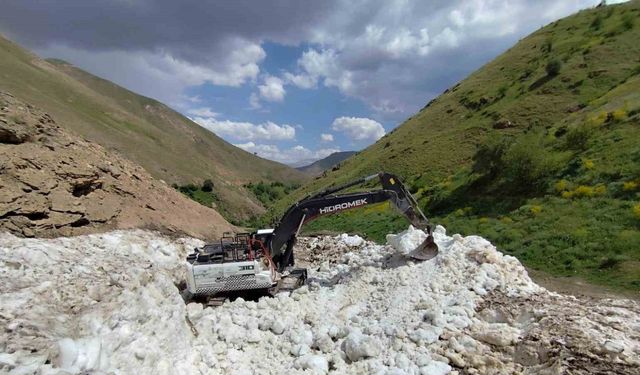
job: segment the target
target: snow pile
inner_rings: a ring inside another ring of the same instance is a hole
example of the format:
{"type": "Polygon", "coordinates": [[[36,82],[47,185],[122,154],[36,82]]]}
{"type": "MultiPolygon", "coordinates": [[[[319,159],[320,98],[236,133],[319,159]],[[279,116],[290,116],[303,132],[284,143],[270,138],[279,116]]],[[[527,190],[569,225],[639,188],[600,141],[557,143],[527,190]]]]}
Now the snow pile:
{"type": "Polygon", "coordinates": [[[517,259],[499,253],[488,241],[476,236],[447,236],[442,226],[433,232],[441,253],[429,262],[415,263],[402,256],[424,240],[424,234],[412,228],[388,240],[393,246],[380,246],[353,236],[324,237],[306,240],[298,252],[320,254],[320,249],[337,249],[335,265],[320,259],[310,262],[310,283],[290,293],[253,301],[235,300],[215,309],[194,303],[185,306],[174,283],[181,280],[183,255],[199,242],[187,238],[173,241],[150,232],[134,231],[51,240],[28,240],[0,234],[0,307],[0,321],[6,329],[0,332],[0,369],[12,373],[56,373],[60,368],[70,373],[90,372],[151,374],[342,373],[414,374],[552,372],[571,370],[634,373],[640,363],[640,312],[637,304],[630,301],[581,301],[547,292],[532,282],[517,259]]]}
{"type": "Polygon", "coordinates": [[[427,235],[423,231],[417,230],[411,225],[408,229],[398,234],[389,234],[386,236],[387,244],[391,246],[401,253],[404,254],[408,254],[411,252],[427,238],[427,235]]]}

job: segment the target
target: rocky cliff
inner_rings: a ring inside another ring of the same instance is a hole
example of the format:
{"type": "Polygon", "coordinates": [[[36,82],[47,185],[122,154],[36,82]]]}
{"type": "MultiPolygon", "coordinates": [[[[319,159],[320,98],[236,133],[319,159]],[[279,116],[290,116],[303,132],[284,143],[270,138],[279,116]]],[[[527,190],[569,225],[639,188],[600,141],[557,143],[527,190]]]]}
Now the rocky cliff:
{"type": "Polygon", "coordinates": [[[182,233],[198,237],[212,237],[233,227],[214,210],[200,205],[184,197],[161,181],[153,179],[143,168],[93,143],[79,137],[58,125],[51,116],[7,93],[0,92],[0,231],[5,230],[23,236],[41,236],[45,237],[82,234],[119,228],[148,228],[169,232],[182,233]]]}

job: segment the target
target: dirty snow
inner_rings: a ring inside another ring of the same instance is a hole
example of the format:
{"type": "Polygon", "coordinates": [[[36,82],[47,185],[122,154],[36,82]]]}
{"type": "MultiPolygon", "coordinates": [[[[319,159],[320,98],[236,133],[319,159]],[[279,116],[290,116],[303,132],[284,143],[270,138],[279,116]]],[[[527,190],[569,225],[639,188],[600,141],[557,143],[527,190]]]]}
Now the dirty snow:
{"type": "Polygon", "coordinates": [[[202,242],[194,239],[171,239],[152,232],[135,230],[57,239],[24,239],[0,233],[0,373],[19,374],[99,373],[138,374],[357,373],[404,374],[608,372],[638,374],[640,351],[640,308],[636,302],[625,300],[583,300],[551,293],[533,283],[517,259],[500,253],[482,237],[447,236],[443,227],[433,233],[441,251],[435,259],[417,264],[402,256],[423,241],[425,234],[413,228],[389,238],[390,245],[380,246],[349,235],[302,239],[298,248],[299,260],[308,260],[310,283],[290,294],[280,293],[274,298],[265,297],[256,302],[238,299],[213,309],[193,302],[185,306],[175,285],[182,280],[184,255],[202,242]]]}

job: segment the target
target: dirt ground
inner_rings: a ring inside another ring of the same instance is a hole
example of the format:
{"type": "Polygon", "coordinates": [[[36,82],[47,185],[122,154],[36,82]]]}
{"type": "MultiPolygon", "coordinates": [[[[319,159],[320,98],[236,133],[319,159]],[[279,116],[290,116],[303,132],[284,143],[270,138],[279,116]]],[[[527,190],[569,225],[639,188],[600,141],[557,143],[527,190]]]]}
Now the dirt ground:
{"type": "Polygon", "coordinates": [[[559,277],[550,275],[544,272],[527,268],[530,277],[538,284],[551,291],[567,295],[572,295],[578,297],[589,297],[599,299],[605,298],[630,299],[640,301],[640,291],[624,291],[616,290],[602,286],[589,283],[582,279],[575,277],[559,277]]]}

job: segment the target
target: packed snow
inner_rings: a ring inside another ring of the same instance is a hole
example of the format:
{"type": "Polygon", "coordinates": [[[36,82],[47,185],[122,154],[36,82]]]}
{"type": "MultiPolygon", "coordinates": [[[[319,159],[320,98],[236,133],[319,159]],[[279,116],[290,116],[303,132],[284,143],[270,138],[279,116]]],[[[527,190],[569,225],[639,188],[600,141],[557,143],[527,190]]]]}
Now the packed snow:
{"type": "Polygon", "coordinates": [[[237,299],[215,308],[196,303],[185,304],[176,285],[183,280],[184,255],[202,242],[193,238],[171,239],[154,232],[135,230],[57,239],[26,239],[0,233],[0,373],[17,374],[107,373],[122,374],[278,374],[282,373],[335,374],[562,373],[587,373],[591,372],[638,373],[640,353],[640,309],[636,302],[625,300],[583,300],[551,293],[533,283],[517,259],[500,253],[485,239],[475,236],[447,235],[441,226],[433,233],[441,252],[434,260],[416,263],[404,256],[426,238],[424,233],[411,227],[400,234],[389,235],[386,247],[347,234],[303,239],[297,249],[300,260],[309,259],[309,283],[292,292],[252,301],[237,299]]]}

